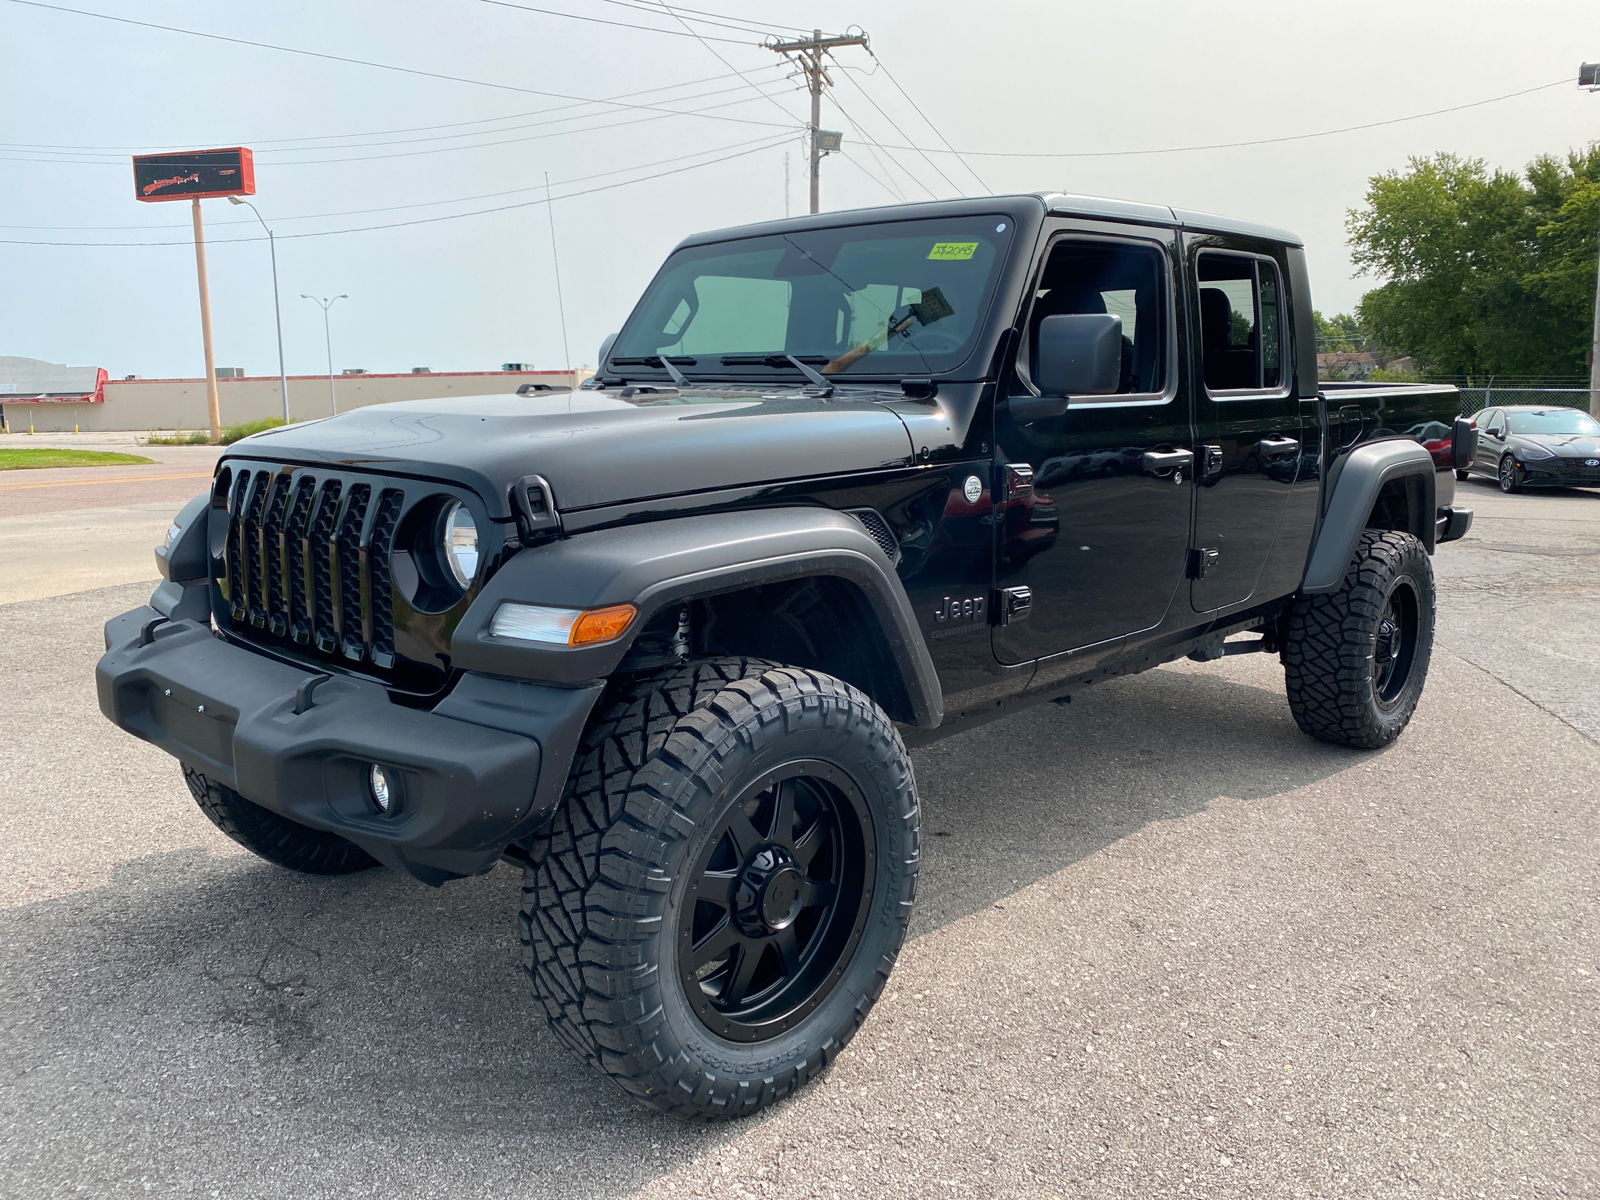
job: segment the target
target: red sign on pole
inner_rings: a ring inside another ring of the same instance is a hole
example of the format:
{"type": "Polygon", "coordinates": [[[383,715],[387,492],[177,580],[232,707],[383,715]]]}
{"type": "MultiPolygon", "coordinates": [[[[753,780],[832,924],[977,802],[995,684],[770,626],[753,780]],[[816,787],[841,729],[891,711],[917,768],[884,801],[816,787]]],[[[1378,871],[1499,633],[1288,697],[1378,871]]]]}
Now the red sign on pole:
{"type": "Polygon", "coordinates": [[[184,153],[135,156],[133,160],[137,201],[153,202],[256,194],[252,153],[248,148],[238,147],[184,153]]]}

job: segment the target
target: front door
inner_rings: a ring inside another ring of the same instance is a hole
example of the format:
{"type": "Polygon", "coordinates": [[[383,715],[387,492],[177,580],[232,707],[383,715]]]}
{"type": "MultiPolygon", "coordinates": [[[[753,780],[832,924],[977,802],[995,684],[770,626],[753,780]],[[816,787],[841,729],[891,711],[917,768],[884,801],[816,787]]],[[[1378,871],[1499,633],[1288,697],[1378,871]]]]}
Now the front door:
{"type": "Polygon", "coordinates": [[[1202,614],[1248,600],[1254,593],[1281,525],[1300,461],[1300,405],[1294,392],[1282,266],[1269,251],[1240,239],[1187,235],[1186,248],[1194,303],[1190,322],[1197,335],[1192,357],[1202,385],[1196,389],[1197,474],[1196,550],[1191,568],[1193,609],[1202,614]]]}
{"type": "Polygon", "coordinates": [[[1473,417],[1479,429],[1478,443],[1474,455],[1474,467],[1488,475],[1497,477],[1500,458],[1506,447],[1508,424],[1507,415],[1500,409],[1489,409],[1473,417]]]}
{"type": "Polygon", "coordinates": [[[1033,392],[1030,373],[1036,329],[1044,316],[1062,313],[1112,313],[1122,318],[1123,364],[1118,394],[1077,398],[1062,415],[1031,421],[1016,420],[1005,402],[997,406],[996,551],[999,589],[1029,589],[1029,617],[994,627],[994,653],[1004,663],[1022,662],[1136,633],[1160,623],[1183,579],[1193,495],[1189,406],[1180,371],[1173,269],[1174,235],[1160,230],[1115,237],[1093,232],[1085,223],[1062,223],[1047,250],[1031,299],[1013,394],[1033,392]]]}

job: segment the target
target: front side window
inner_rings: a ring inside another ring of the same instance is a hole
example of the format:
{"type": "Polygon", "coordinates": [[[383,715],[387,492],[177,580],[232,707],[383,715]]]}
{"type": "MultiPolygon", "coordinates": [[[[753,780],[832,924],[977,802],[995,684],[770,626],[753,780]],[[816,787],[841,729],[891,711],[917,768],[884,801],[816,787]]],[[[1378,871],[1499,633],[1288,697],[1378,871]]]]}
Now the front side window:
{"type": "Polygon", "coordinates": [[[1204,378],[1208,391],[1276,390],[1284,386],[1283,303],[1277,268],[1273,262],[1251,256],[1209,252],[1199,255],[1199,300],[1204,378]]]}
{"type": "Polygon", "coordinates": [[[1543,411],[1514,412],[1509,414],[1509,432],[1520,435],[1589,436],[1600,435],[1600,425],[1588,414],[1576,409],[1557,408],[1543,411]]]}
{"type": "Polygon", "coordinates": [[[1122,332],[1122,367],[1118,394],[1163,392],[1166,379],[1167,310],[1164,282],[1168,277],[1166,258],[1160,249],[1152,245],[1093,239],[1064,239],[1052,247],[1039,281],[1028,323],[1029,375],[1035,371],[1039,325],[1046,316],[1061,314],[1112,314],[1120,317],[1122,332]]]}
{"type": "Polygon", "coordinates": [[[996,274],[1010,243],[1011,221],[1002,215],[883,223],[787,233],[688,247],[675,253],[654,280],[611,349],[613,366],[666,355],[684,367],[726,375],[770,371],[791,354],[831,375],[913,375],[949,371],[969,357],[992,296],[996,274]]]}

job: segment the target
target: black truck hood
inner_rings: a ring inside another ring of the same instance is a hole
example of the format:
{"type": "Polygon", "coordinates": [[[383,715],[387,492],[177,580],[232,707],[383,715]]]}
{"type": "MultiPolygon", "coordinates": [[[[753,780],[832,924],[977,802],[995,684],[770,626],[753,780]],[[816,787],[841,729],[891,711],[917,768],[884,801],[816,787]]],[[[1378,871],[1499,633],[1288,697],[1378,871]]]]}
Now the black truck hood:
{"type": "Polygon", "coordinates": [[[910,464],[913,448],[905,425],[893,411],[868,399],[824,398],[776,388],[769,392],[713,389],[623,397],[614,389],[540,395],[495,395],[373,405],[319,421],[277,428],[236,443],[226,456],[449,480],[476,490],[498,520],[509,516],[508,491],[521,476],[538,473],[551,483],[558,509],[571,510],[719,488],[841,474],[910,464]]]}

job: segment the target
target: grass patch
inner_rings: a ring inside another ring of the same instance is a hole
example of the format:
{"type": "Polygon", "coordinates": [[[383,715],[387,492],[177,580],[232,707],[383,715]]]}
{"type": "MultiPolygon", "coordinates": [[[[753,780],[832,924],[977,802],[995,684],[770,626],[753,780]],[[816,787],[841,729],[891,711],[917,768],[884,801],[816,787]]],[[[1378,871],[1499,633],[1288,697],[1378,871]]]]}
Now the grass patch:
{"type": "MultiPolygon", "coordinates": [[[[282,426],[285,422],[280,418],[275,417],[224,427],[219,444],[229,445],[251,435],[282,426]]],[[[155,435],[147,438],[147,445],[207,445],[212,444],[208,431],[180,432],[174,435],[155,435]]]]}
{"type": "Polygon", "coordinates": [[[75,467],[95,467],[151,464],[154,460],[141,456],[112,452],[102,452],[66,449],[41,448],[37,449],[0,449],[0,470],[75,467]]]}

